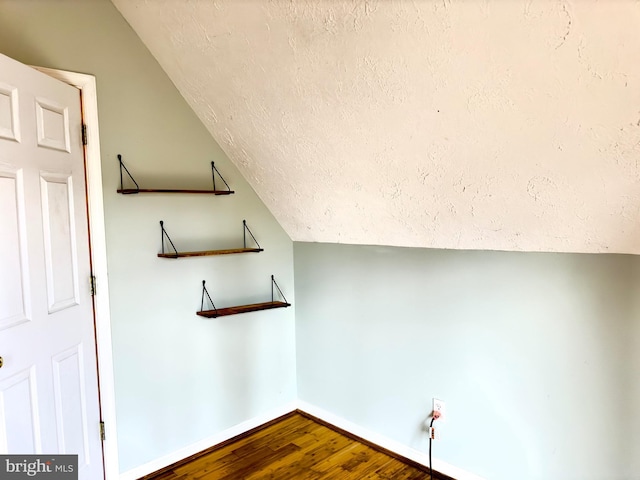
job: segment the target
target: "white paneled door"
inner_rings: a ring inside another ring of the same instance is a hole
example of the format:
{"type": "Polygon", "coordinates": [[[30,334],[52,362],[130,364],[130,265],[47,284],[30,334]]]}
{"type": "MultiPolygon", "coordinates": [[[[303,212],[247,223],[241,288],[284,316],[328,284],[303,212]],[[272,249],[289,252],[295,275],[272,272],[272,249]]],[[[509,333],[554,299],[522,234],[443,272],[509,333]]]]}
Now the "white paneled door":
{"type": "Polygon", "coordinates": [[[56,453],[78,454],[80,479],[103,479],[102,447],[99,432],[100,419],[93,307],[89,283],[91,273],[85,188],[85,175],[80,94],[79,90],[0,54],[0,358],[0,452],[13,454],[56,453]]]}

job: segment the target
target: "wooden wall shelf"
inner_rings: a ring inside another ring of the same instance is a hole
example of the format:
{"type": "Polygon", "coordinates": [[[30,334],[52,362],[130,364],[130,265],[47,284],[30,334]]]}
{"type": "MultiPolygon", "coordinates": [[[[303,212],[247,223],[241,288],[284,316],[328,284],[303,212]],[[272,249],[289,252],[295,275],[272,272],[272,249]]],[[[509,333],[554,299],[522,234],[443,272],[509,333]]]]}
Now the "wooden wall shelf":
{"type": "Polygon", "coordinates": [[[267,302],[245,305],[224,308],[212,310],[201,311],[197,312],[197,315],[208,318],[214,318],[245,313],[263,310],[279,308],[285,308],[290,306],[289,303],[278,301],[273,301],[271,302],[267,302]]]}
{"type": "MultiPolygon", "coordinates": [[[[127,195],[146,193],[191,194],[229,195],[234,193],[216,168],[214,162],[211,162],[211,167],[213,186],[213,190],[187,189],[173,189],[159,188],[153,189],[141,188],[123,163],[122,157],[119,153],[117,156],[120,167],[120,188],[117,189],[117,193],[127,195]],[[216,189],[216,173],[228,188],[224,190],[216,189]],[[131,182],[135,183],[135,188],[124,188],[124,172],[128,176],[131,182]]],[[[205,286],[205,281],[202,282],[203,290],[200,311],[196,312],[199,317],[214,318],[271,309],[291,307],[271,274],[271,301],[221,308],[216,308],[205,286]],[[205,295],[213,308],[208,310],[204,310],[205,295]],[[274,299],[274,287],[276,288],[283,301],[274,299]]],[[[248,227],[245,220],[243,220],[243,247],[239,248],[182,252],[178,251],[164,228],[164,223],[161,219],[161,253],[156,254],[160,258],[169,258],[174,259],[181,258],[235,254],[252,253],[258,253],[264,251],[248,227]],[[246,233],[248,232],[257,247],[247,247],[246,233]],[[165,252],[165,238],[174,252],[165,252]]]]}
{"type": "Polygon", "coordinates": [[[265,250],[261,248],[237,248],[235,249],[218,250],[200,251],[189,252],[167,253],[158,253],[157,257],[164,258],[183,258],[190,257],[207,256],[211,256],[231,254],[252,253],[257,253],[265,250]]]}
{"type": "Polygon", "coordinates": [[[213,190],[191,189],[162,189],[158,188],[150,189],[145,188],[145,189],[140,188],[138,184],[122,161],[122,157],[119,153],[117,156],[120,167],[120,187],[117,191],[117,193],[128,195],[132,194],[147,193],[159,193],[182,194],[199,194],[222,195],[227,195],[234,194],[225,180],[215,166],[214,162],[211,162],[211,166],[213,185],[213,190]],[[136,188],[124,188],[124,184],[123,173],[126,173],[127,175],[135,185],[136,188]],[[216,189],[216,172],[227,188],[226,190],[220,190],[216,189]]]}
{"type": "Polygon", "coordinates": [[[198,190],[176,189],[117,189],[117,193],[128,195],[128,194],[151,193],[161,193],[184,194],[200,194],[223,195],[228,195],[236,193],[230,190],[198,190]]]}
{"type": "Polygon", "coordinates": [[[290,306],[276,282],[273,275],[271,275],[271,301],[259,303],[220,308],[216,308],[206,288],[204,279],[201,286],[203,286],[200,311],[196,312],[199,316],[210,318],[214,318],[264,310],[279,308],[285,308],[290,306]],[[274,285],[282,298],[283,301],[274,300],[274,285]],[[205,295],[209,302],[213,308],[208,310],[204,310],[205,295]]]}
{"type": "Polygon", "coordinates": [[[210,256],[249,253],[258,253],[264,251],[260,246],[256,239],[248,227],[245,220],[243,220],[243,247],[240,248],[212,250],[183,252],[179,252],[168,235],[164,227],[164,223],[161,219],[160,223],[161,229],[161,253],[156,254],[160,258],[168,258],[173,259],[191,257],[210,256]],[[251,247],[247,247],[246,236],[247,231],[257,246],[257,248],[251,247]],[[165,252],[165,238],[169,243],[174,252],[165,252]]]}

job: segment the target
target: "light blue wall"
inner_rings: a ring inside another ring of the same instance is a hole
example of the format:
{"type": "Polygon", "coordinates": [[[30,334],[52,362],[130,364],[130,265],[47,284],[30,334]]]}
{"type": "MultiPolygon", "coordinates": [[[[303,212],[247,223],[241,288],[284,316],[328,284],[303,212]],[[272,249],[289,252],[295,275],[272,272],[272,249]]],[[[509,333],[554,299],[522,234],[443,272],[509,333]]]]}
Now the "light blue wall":
{"type": "Polygon", "coordinates": [[[109,0],[0,0],[0,52],[24,63],[94,74],[97,80],[113,340],[120,467],[124,471],[156,459],[293,401],[296,397],[294,308],[260,312],[210,321],[194,315],[200,304],[201,281],[205,278],[218,307],[270,299],[270,275],[274,273],[289,300],[295,304],[293,277],[293,246],[289,238],[221,150],[130,27],[109,0]],[[124,196],[116,194],[119,177],[116,155],[120,152],[142,186],[211,188],[210,163],[212,159],[237,194],[229,197],[197,196],[124,196]],[[259,254],[164,261],[155,257],[160,248],[159,220],[163,218],[175,244],[182,250],[224,248],[241,245],[244,217],[266,251],[259,254]]]}
{"type": "Polygon", "coordinates": [[[446,401],[449,419],[441,427],[442,439],[434,445],[434,457],[492,480],[616,480],[640,478],[637,458],[640,453],[638,375],[640,258],[631,256],[433,250],[323,244],[294,243],[297,312],[298,392],[300,399],[415,449],[426,452],[427,442],[421,427],[431,409],[432,396],[446,401]]]}

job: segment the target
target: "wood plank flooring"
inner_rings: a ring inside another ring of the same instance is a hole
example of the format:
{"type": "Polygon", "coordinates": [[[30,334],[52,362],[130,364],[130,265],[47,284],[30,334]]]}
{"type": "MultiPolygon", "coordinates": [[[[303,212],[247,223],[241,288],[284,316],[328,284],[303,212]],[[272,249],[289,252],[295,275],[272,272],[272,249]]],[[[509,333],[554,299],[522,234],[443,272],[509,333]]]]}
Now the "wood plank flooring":
{"type": "MultiPolygon", "coordinates": [[[[429,480],[429,472],[424,467],[368,444],[364,441],[314,418],[303,412],[293,412],[274,421],[191,457],[140,480],[346,480],[429,480]]],[[[433,480],[453,480],[434,473],[433,480]]]]}

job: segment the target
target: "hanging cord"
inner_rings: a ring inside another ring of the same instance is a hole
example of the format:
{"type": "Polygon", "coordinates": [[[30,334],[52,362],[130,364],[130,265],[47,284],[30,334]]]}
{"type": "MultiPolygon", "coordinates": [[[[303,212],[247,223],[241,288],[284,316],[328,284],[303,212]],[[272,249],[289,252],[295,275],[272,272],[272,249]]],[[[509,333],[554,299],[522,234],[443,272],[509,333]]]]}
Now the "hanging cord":
{"type": "Polygon", "coordinates": [[[205,281],[204,279],[202,282],[203,291],[202,289],[201,306],[201,307],[200,311],[204,311],[205,295],[206,294],[207,299],[208,297],[209,302],[213,308],[213,309],[217,314],[217,309],[211,298],[207,289],[206,290],[205,281]]]}
{"type": "Polygon", "coordinates": [[[429,476],[430,474],[429,480],[433,480],[432,459],[432,443],[434,434],[433,427],[434,422],[440,417],[440,412],[434,411],[432,414],[432,418],[430,423],[429,432],[429,476]]]}
{"type": "Polygon", "coordinates": [[[263,250],[247,225],[246,220],[243,220],[243,246],[246,250],[247,247],[246,242],[246,233],[248,232],[253,239],[258,248],[258,249],[263,250]]]}
{"type": "Polygon", "coordinates": [[[120,166],[120,190],[123,193],[139,193],[140,187],[127,168],[123,163],[121,154],[118,154],[117,156],[120,166]],[[123,181],[123,169],[136,186],[135,192],[133,191],[125,192],[123,181]]]}
{"type": "Polygon", "coordinates": [[[165,236],[168,241],[173,249],[176,255],[172,258],[178,258],[178,252],[174,244],[168,235],[164,227],[164,223],[161,219],[160,221],[161,231],[161,248],[162,254],[165,254],[165,236]]]}
{"type": "Polygon", "coordinates": [[[272,283],[271,288],[271,302],[274,302],[274,291],[273,287],[275,286],[278,291],[284,302],[288,304],[288,302],[282,291],[276,282],[274,278],[274,275],[271,275],[271,279],[272,283]]]}
{"type": "Polygon", "coordinates": [[[213,187],[214,191],[217,191],[216,188],[215,174],[217,173],[220,178],[224,183],[227,188],[227,192],[232,193],[234,193],[230,188],[228,184],[224,178],[220,173],[215,166],[214,162],[212,160],[211,164],[212,172],[213,187]]]}

